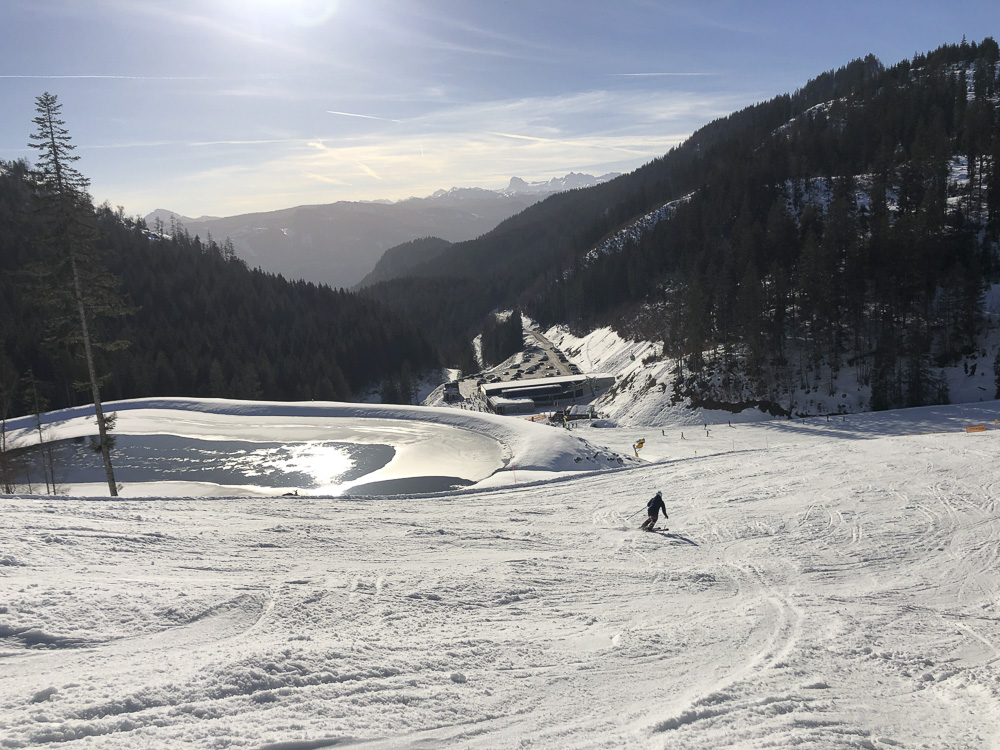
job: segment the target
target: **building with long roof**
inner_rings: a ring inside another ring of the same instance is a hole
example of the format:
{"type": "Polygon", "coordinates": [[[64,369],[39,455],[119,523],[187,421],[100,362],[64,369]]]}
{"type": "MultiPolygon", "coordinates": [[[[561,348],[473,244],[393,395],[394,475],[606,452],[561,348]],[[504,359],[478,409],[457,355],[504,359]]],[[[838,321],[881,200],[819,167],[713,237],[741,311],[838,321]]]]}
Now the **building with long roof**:
{"type": "Polygon", "coordinates": [[[522,413],[537,409],[591,401],[601,392],[615,383],[615,376],[601,373],[514,380],[480,385],[480,391],[484,399],[493,411],[500,414],[513,413],[522,413]]]}

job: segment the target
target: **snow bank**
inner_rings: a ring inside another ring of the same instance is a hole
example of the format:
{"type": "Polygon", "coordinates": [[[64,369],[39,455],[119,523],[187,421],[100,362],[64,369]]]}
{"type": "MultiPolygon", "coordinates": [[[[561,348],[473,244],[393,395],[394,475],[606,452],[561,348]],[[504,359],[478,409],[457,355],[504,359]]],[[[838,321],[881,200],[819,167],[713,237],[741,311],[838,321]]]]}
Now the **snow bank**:
{"type": "MultiPolygon", "coordinates": [[[[454,477],[482,484],[494,485],[552,478],[561,474],[620,468],[628,459],[600,450],[567,431],[507,417],[447,408],[323,402],[254,402],[206,399],[164,398],[109,402],[104,411],[118,414],[117,430],[118,435],[147,435],[166,434],[198,439],[298,443],[310,441],[336,441],[355,444],[390,444],[396,451],[389,465],[352,482],[326,487],[312,494],[337,494],[353,487],[425,477],[454,477]]],[[[96,432],[92,407],[80,407],[43,415],[46,441],[92,436],[96,432]]],[[[221,489],[188,482],[169,489],[161,482],[127,489],[132,496],[155,494],[240,494],[248,490],[231,486],[221,489]]],[[[10,438],[21,445],[38,443],[32,416],[9,421],[10,438]]],[[[104,494],[99,484],[69,489],[74,494],[104,494]]],[[[271,489],[256,486],[248,491],[260,494],[283,494],[289,488],[271,489]]]]}

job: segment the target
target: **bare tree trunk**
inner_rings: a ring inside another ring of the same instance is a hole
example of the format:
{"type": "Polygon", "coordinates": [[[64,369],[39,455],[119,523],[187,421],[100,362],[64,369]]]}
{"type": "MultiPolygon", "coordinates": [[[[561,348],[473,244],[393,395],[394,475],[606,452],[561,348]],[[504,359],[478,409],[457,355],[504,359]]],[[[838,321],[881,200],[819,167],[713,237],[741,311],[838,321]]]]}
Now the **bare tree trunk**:
{"type": "Polygon", "coordinates": [[[110,493],[112,497],[118,497],[118,492],[110,455],[110,448],[104,414],[100,396],[99,382],[97,377],[82,290],[78,270],[75,250],[71,247],[69,251],[69,255],[74,291],[79,315],[86,362],[89,376],[99,432],[100,446],[110,493]]]}
{"type": "Polygon", "coordinates": [[[13,494],[13,474],[11,457],[8,452],[8,444],[6,420],[12,388],[9,389],[6,379],[6,370],[0,374],[0,492],[9,494],[13,494]]]}
{"type": "Polygon", "coordinates": [[[40,398],[38,391],[38,382],[35,378],[33,371],[29,368],[28,374],[23,382],[30,389],[31,403],[35,417],[38,440],[38,452],[41,463],[46,484],[47,492],[54,495],[58,493],[56,482],[56,477],[54,455],[51,443],[45,442],[41,416],[43,409],[47,408],[47,403],[40,398]]]}
{"type": "Polygon", "coordinates": [[[9,455],[7,451],[7,439],[6,420],[5,416],[0,415],[0,492],[11,494],[13,493],[13,478],[12,463],[9,455]]]}
{"type": "Polygon", "coordinates": [[[44,438],[38,399],[35,388],[34,381],[32,381],[33,396],[36,425],[38,436],[38,450],[43,470],[43,474],[46,484],[46,492],[49,494],[55,494],[54,481],[50,484],[49,464],[46,460],[46,456],[44,444],[44,438]]]}

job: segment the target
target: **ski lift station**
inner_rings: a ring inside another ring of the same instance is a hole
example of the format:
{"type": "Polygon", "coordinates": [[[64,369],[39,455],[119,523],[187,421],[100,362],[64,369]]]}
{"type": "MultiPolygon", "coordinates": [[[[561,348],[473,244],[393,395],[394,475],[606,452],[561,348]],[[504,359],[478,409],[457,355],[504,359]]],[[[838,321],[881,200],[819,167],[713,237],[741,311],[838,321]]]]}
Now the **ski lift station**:
{"type": "Polygon", "coordinates": [[[484,384],[480,385],[480,391],[485,401],[496,414],[530,413],[540,408],[576,403],[580,401],[590,401],[615,383],[615,376],[601,373],[530,379],[484,384]]]}

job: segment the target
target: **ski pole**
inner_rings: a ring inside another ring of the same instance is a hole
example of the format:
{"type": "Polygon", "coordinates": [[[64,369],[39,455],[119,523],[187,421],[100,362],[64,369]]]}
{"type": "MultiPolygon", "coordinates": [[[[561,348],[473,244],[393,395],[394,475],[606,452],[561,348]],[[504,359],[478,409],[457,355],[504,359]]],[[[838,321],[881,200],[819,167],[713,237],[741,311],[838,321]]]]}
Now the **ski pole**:
{"type": "Polygon", "coordinates": [[[642,508],[638,511],[637,511],[629,516],[628,516],[626,520],[631,519],[635,515],[641,512],[642,510],[646,510],[646,508],[642,508]]]}

